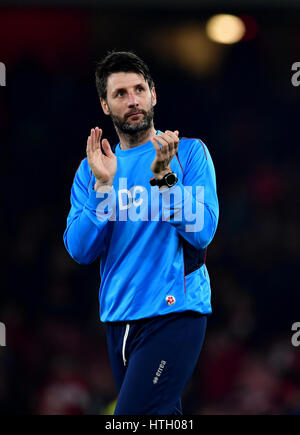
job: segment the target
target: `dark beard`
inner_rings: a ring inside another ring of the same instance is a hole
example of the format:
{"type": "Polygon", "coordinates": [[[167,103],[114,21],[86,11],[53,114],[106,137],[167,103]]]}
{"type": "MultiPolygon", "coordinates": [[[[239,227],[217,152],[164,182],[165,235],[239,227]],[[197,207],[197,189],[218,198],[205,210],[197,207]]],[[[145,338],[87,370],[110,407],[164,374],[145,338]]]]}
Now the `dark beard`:
{"type": "Polygon", "coordinates": [[[140,122],[135,124],[130,124],[127,120],[128,115],[125,119],[113,115],[111,111],[110,115],[116,130],[130,137],[131,140],[133,140],[140,136],[144,132],[148,131],[152,127],[153,123],[154,113],[154,107],[152,106],[148,112],[143,110],[138,109],[144,115],[144,119],[140,122]]]}

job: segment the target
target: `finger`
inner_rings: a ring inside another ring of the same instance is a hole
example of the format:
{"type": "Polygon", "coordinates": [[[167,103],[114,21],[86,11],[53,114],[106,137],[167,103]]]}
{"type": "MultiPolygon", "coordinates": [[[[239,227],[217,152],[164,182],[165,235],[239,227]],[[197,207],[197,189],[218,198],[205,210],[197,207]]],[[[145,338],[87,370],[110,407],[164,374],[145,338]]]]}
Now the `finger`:
{"type": "Polygon", "coordinates": [[[160,151],[161,151],[162,148],[160,143],[155,140],[155,138],[152,138],[151,141],[154,147],[157,152],[160,151]]]}
{"type": "Polygon", "coordinates": [[[97,127],[95,127],[95,142],[98,147],[99,133],[99,128],[97,127]]]}
{"type": "Polygon", "coordinates": [[[176,133],[180,134],[179,133],[177,129],[175,132],[174,132],[167,130],[166,133],[168,133],[172,138],[174,143],[173,150],[174,154],[176,154],[178,149],[179,142],[179,138],[177,134],[176,133]]]}
{"type": "Polygon", "coordinates": [[[101,139],[103,132],[103,130],[101,129],[99,129],[99,144],[101,139]]]}
{"type": "Polygon", "coordinates": [[[166,159],[170,159],[171,158],[175,155],[174,150],[174,140],[170,135],[166,133],[162,133],[162,135],[163,135],[161,140],[165,141],[164,145],[163,143],[162,151],[166,159]]]}
{"type": "Polygon", "coordinates": [[[178,133],[177,129],[175,132],[168,130],[167,129],[165,133],[169,135],[174,141],[178,141],[178,134],[177,136],[176,132],[178,133]]]}
{"type": "Polygon", "coordinates": [[[97,126],[96,129],[96,149],[99,150],[100,154],[102,155],[103,153],[101,147],[101,143],[102,129],[99,129],[97,126]]]}
{"type": "Polygon", "coordinates": [[[91,139],[91,152],[94,152],[95,150],[95,130],[93,129],[91,129],[91,135],[90,133],[91,139]]]}
{"type": "Polygon", "coordinates": [[[95,152],[99,150],[101,153],[100,144],[99,142],[98,144],[98,131],[96,129],[92,129],[92,148],[93,152],[95,152]]]}
{"type": "Polygon", "coordinates": [[[165,134],[168,139],[170,146],[169,148],[172,153],[174,150],[175,144],[178,140],[178,137],[172,131],[166,130],[165,134]]]}
{"type": "Polygon", "coordinates": [[[90,155],[91,149],[91,138],[92,137],[88,136],[87,143],[86,152],[88,157],[90,155]]]}
{"type": "Polygon", "coordinates": [[[111,147],[108,140],[107,139],[103,139],[102,142],[102,146],[105,153],[107,157],[113,157],[114,155],[114,154],[111,149],[111,147]]]}
{"type": "Polygon", "coordinates": [[[161,151],[162,149],[160,145],[160,144],[157,143],[154,139],[155,138],[151,139],[151,141],[156,151],[156,155],[158,160],[162,160],[162,151],[161,151]]]}
{"type": "Polygon", "coordinates": [[[96,134],[96,138],[97,148],[101,147],[100,146],[100,141],[102,134],[102,129],[101,129],[98,127],[96,127],[95,130],[96,134]]]}
{"type": "Polygon", "coordinates": [[[159,159],[162,160],[167,160],[169,157],[169,146],[168,142],[161,137],[162,138],[158,138],[156,135],[153,139],[155,143],[159,146],[159,154],[157,151],[157,156],[159,156],[159,159]]]}
{"type": "Polygon", "coordinates": [[[179,140],[177,136],[174,132],[168,130],[167,129],[165,133],[163,133],[163,137],[170,145],[171,149],[174,148],[175,143],[179,140]]]}
{"type": "Polygon", "coordinates": [[[167,157],[169,153],[169,142],[161,135],[157,136],[156,135],[153,139],[161,145],[161,151],[164,156],[167,157]]]}
{"type": "Polygon", "coordinates": [[[161,133],[158,135],[153,137],[156,139],[160,141],[161,140],[166,141],[168,143],[170,142],[172,138],[171,137],[171,136],[166,133],[161,133]]]}

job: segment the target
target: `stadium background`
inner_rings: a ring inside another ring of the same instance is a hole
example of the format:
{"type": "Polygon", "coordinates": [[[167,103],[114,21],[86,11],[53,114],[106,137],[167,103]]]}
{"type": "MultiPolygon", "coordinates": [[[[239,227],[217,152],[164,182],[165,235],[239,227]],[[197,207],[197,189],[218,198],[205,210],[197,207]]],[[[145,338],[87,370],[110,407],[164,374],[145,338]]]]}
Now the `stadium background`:
{"type": "Polygon", "coordinates": [[[208,332],[197,368],[183,398],[185,412],[189,414],[300,414],[300,348],[291,345],[292,324],[300,320],[300,297],[298,272],[299,246],[299,120],[300,87],[293,87],[291,81],[291,65],[300,59],[300,11],[296,2],[246,1],[200,1],[170,2],[166,1],[64,2],[66,7],[32,3],[19,7],[17,2],[0,2],[0,61],[6,64],[6,87],[0,87],[1,191],[1,225],[2,229],[0,319],[6,326],[6,347],[0,347],[0,406],[2,414],[96,414],[108,412],[107,407],[116,397],[106,346],[104,328],[98,319],[98,261],[88,266],[77,265],[67,254],[62,238],[69,209],[70,188],[78,164],[85,156],[86,141],[90,128],[100,125],[111,142],[117,141],[110,120],[102,114],[94,83],[94,63],[110,49],[135,50],[150,65],[159,98],[155,114],[155,125],[160,129],[178,129],[183,136],[200,137],[208,146],[215,164],[220,205],[220,222],[215,238],[208,250],[207,265],[211,276],[213,313],[208,322],[208,332]],[[236,44],[224,45],[211,42],[205,34],[205,24],[212,15],[221,12],[242,14],[248,26],[245,38],[236,44]]]}

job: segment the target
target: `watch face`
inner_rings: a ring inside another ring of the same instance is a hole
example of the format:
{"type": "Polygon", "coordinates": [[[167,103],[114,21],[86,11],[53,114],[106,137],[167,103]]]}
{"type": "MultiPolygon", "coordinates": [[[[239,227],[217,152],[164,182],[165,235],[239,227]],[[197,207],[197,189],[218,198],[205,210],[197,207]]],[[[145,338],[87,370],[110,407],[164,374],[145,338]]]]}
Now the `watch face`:
{"type": "Polygon", "coordinates": [[[167,186],[171,186],[175,184],[177,180],[177,176],[176,178],[175,174],[171,174],[173,173],[169,174],[168,174],[165,179],[167,184],[169,185],[167,186]]]}

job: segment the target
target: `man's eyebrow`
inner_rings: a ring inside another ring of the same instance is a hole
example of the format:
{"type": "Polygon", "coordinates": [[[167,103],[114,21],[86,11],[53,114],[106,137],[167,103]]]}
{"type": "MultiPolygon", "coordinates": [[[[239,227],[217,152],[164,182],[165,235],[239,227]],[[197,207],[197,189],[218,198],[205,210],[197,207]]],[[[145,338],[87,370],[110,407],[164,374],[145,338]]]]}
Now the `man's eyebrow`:
{"type": "MultiPolygon", "coordinates": [[[[119,91],[123,91],[127,90],[123,87],[121,87],[119,88],[113,89],[112,94],[115,94],[119,92],[119,91]]],[[[135,85],[134,86],[135,88],[140,86],[145,87],[145,86],[143,82],[140,82],[135,85]]]]}
{"type": "Polygon", "coordinates": [[[112,94],[115,94],[119,92],[120,91],[124,91],[125,89],[121,87],[119,88],[113,89],[112,94]]]}

